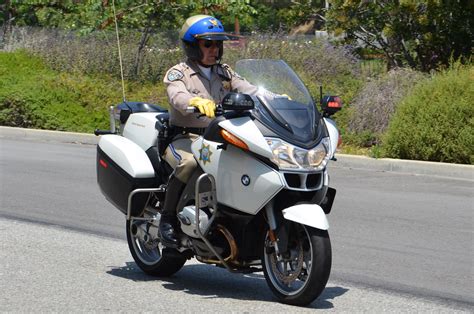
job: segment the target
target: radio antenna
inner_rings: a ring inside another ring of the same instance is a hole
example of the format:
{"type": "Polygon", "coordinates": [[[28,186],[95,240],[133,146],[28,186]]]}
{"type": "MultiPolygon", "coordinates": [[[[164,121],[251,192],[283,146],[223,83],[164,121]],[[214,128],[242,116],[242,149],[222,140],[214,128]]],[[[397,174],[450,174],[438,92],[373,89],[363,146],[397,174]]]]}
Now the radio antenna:
{"type": "Polygon", "coordinates": [[[323,86],[321,85],[319,86],[320,92],[320,104],[322,104],[323,100],[323,86]]]}
{"type": "Polygon", "coordinates": [[[116,1],[112,0],[112,4],[114,17],[116,33],[118,49],[119,58],[121,77],[122,88],[123,98],[123,102],[126,103],[125,88],[124,78],[123,69],[122,58],[120,45],[120,41],[118,27],[117,17],[115,7],[115,2],[116,1]]]}

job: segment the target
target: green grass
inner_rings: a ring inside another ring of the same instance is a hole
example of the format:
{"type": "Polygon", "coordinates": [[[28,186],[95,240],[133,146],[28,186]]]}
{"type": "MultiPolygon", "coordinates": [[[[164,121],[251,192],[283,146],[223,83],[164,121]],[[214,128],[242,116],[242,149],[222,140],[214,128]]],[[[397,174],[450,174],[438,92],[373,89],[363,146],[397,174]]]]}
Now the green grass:
{"type": "MultiPolygon", "coordinates": [[[[41,60],[23,51],[12,53],[0,52],[0,125],[79,132],[93,132],[94,128],[108,128],[107,108],[111,105],[120,103],[122,99],[121,81],[109,76],[92,77],[71,73],[61,73],[47,68],[41,60]]],[[[141,84],[127,82],[127,99],[153,102],[162,105],[166,104],[163,84],[141,84]]]]}

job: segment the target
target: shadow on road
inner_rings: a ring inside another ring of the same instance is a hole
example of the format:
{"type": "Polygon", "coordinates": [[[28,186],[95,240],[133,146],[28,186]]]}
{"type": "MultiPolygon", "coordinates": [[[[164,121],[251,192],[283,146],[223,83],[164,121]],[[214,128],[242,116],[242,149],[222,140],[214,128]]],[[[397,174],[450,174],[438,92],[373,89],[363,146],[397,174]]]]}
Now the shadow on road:
{"type": "MultiPolygon", "coordinates": [[[[161,283],[164,288],[175,291],[182,291],[194,295],[198,295],[204,298],[227,298],[256,301],[276,302],[276,299],[267,285],[264,277],[262,273],[246,274],[233,274],[224,269],[219,268],[206,265],[193,264],[184,266],[180,271],[171,277],[161,278],[150,276],[141,271],[137,265],[133,262],[127,262],[125,266],[119,267],[111,266],[111,270],[106,273],[111,275],[135,281],[144,282],[153,281],[161,283]]],[[[308,306],[309,308],[328,309],[333,308],[332,300],[346,293],[349,289],[337,286],[327,286],[318,299],[308,306]]]]}

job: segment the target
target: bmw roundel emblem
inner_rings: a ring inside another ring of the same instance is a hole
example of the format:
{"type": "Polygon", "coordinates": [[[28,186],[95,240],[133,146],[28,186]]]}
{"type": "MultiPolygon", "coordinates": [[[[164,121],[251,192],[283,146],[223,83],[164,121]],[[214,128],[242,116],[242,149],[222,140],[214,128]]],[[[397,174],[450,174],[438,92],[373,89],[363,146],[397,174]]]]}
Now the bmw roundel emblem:
{"type": "Polygon", "coordinates": [[[241,177],[241,181],[244,186],[248,186],[250,183],[250,177],[248,175],[244,175],[241,177]]]}

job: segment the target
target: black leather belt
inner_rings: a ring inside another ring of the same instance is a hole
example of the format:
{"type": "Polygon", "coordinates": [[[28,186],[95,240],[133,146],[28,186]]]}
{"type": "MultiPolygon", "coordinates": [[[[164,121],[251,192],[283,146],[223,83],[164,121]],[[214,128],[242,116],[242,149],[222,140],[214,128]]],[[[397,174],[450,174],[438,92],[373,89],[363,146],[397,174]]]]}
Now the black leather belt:
{"type": "Polygon", "coordinates": [[[175,125],[174,129],[175,127],[176,134],[184,134],[191,133],[201,135],[204,133],[205,129],[206,128],[201,128],[183,127],[176,127],[175,125]]]}

